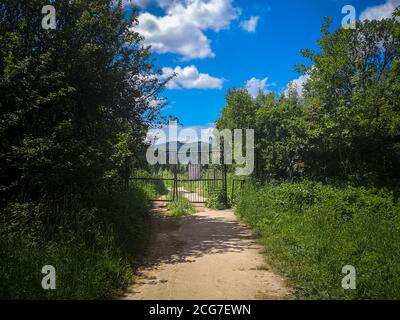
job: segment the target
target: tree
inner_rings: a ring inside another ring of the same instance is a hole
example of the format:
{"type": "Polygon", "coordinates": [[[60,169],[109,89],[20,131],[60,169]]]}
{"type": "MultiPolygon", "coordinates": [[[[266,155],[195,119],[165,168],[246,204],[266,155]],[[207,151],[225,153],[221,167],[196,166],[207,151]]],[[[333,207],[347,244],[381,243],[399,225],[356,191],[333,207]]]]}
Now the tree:
{"type": "Polygon", "coordinates": [[[222,109],[221,113],[221,117],[217,120],[216,124],[217,128],[222,129],[252,129],[254,125],[255,113],[255,106],[252,98],[248,92],[244,89],[240,89],[232,88],[234,89],[229,89],[226,95],[226,106],[222,109]]]}
{"type": "Polygon", "coordinates": [[[44,30],[41,26],[43,1],[4,0],[0,5],[0,99],[1,103],[0,118],[0,191],[3,207],[9,201],[21,196],[26,200],[39,201],[44,198],[57,198],[67,194],[89,195],[100,186],[111,180],[120,180],[125,173],[127,164],[142,152],[143,142],[148,126],[156,120],[161,106],[157,101],[157,96],[165,84],[158,79],[160,71],[154,69],[149,47],[142,47],[142,37],[133,29],[137,21],[135,12],[127,19],[121,6],[115,6],[115,1],[99,0],[52,1],[57,13],[57,30],[44,30]]]}
{"type": "Polygon", "coordinates": [[[339,29],[332,33],[329,32],[329,20],[323,25],[321,38],[318,43],[321,49],[319,54],[305,49],[302,54],[313,62],[312,67],[307,70],[310,75],[310,80],[306,87],[306,104],[310,113],[314,113],[313,119],[319,123],[318,136],[314,136],[314,143],[318,145],[311,159],[313,167],[325,166],[325,176],[347,177],[356,181],[369,180],[383,180],[398,177],[399,167],[398,154],[394,153],[393,146],[399,142],[398,123],[400,114],[393,99],[393,86],[399,79],[391,81],[390,77],[394,64],[400,53],[400,43],[392,34],[392,29],[399,23],[394,19],[387,19],[380,21],[367,21],[357,22],[356,29],[339,29]]]}
{"type": "MultiPolygon", "coordinates": [[[[378,21],[358,21],[355,29],[340,29],[330,32],[331,19],[326,19],[321,29],[322,35],[318,42],[320,49],[317,53],[309,49],[302,50],[302,54],[311,61],[310,67],[301,65],[295,68],[309,78],[305,86],[301,97],[294,86],[277,98],[272,94],[265,95],[261,92],[255,100],[250,97],[245,89],[235,89],[228,91],[226,104],[217,123],[218,128],[245,128],[252,125],[256,130],[256,157],[261,170],[257,171],[262,179],[289,180],[302,177],[306,177],[320,180],[333,179],[361,184],[372,183],[377,185],[398,186],[400,179],[400,39],[399,20],[395,18],[378,21]]],[[[399,7],[394,15],[400,16],[399,7]]]]}

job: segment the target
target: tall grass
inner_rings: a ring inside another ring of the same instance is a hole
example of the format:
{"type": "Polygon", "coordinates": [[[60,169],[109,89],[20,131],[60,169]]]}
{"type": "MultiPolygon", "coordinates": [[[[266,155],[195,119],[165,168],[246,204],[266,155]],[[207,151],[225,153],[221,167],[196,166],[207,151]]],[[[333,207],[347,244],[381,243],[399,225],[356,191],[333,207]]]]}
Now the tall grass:
{"type": "Polygon", "coordinates": [[[223,190],[217,190],[210,193],[209,193],[206,204],[208,208],[214,209],[217,210],[223,210],[231,207],[231,205],[227,196],[223,190]]]}
{"type": "Polygon", "coordinates": [[[194,209],[191,203],[188,199],[184,198],[180,198],[179,200],[168,203],[169,214],[173,217],[178,218],[189,215],[193,213],[194,213],[194,209]]]}
{"type": "Polygon", "coordinates": [[[133,269],[137,262],[136,258],[149,232],[148,214],[149,208],[148,194],[137,188],[117,188],[110,191],[99,192],[96,196],[92,207],[83,209],[72,206],[56,213],[63,216],[52,220],[57,222],[49,226],[49,217],[52,213],[50,207],[17,203],[8,207],[0,216],[0,298],[5,299],[93,299],[112,298],[132,281],[133,269]],[[45,275],[40,271],[44,265],[53,265],[56,271],[56,290],[43,290],[40,283],[45,275]]]}
{"type": "Polygon", "coordinates": [[[286,275],[295,289],[298,298],[326,299],[400,299],[400,203],[390,191],[374,189],[346,187],[337,187],[318,183],[304,182],[302,183],[286,183],[279,185],[268,185],[261,188],[248,188],[239,199],[236,213],[244,221],[253,226],[256,234],[264,245],[274,267],[286,275]],[[356,290],[346,290],[342,288],[341,281],[344,276],[341,272],[344,265],[353,265],[356,269],[356,290]]]}

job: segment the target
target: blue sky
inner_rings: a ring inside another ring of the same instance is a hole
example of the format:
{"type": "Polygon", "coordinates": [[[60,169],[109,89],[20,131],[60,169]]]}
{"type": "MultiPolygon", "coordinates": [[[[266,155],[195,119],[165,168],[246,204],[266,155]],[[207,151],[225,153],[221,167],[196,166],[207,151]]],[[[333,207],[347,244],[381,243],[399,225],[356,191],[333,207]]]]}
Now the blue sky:
{"type": "Polygon", "coordinates": [[[400,5],[400,0],[267,0],[133,0],[140,7],[139,26],[135,28],[146,37],[146,43],[152,44],[157,67],[163,68],[165,76],[176,70],[179,75],[162,95],[169,99],[169,104],[162,114],[177,116],[185,126],[210,126],[218,117],[221,109],[224,105],[226,90],[232,86],[241,87],[248,86],[250,92],[255,91],[259,88],[279,93],[284,91],[288,83],[300,77],[293,69],[295,65],[306,62],[301,56],[300,49],[305,48],[317,49],[316,42],[320,36],[320,28],[324,16],[331,16],[333,20],[333,29],[340,27],[343,16],[341,8],[345,5],[354,5],[358,19],[379,19],[388,16],[396,5],[400,5]]]}

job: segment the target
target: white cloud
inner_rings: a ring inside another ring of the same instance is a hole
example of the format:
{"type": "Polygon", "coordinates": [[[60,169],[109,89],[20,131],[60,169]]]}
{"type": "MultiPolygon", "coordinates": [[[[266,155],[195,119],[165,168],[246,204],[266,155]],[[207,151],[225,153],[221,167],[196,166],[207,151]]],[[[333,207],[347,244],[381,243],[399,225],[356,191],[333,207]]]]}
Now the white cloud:
{"type": "Polygon", "coordinates": [[[240,24],[241,28],[247,31],[248,32],[255,32],[257,27],[258,22],[260,17],[258,16],[253,16],[248,20],[242,21],[240,24]]]}
{"type": "Polygon", "coordinates": [[[384,4],[371,7],[367,8],[366,10],[362,12],[360,16],[360,20],[381,20],[387,18],[391,18],[392,14],[396,7],[400,5],[400,0],[387,0],[384,4]]]}
{"type": "Polygon", "coordinates": [[[141,8],[145,8],[152,4],[157,4],[159,7],[164,8],[170,5],[175,1],[173,0],[123,0],[123,4],[126,5],[132,5],[137,6],[141,8]]]}
{"type": "Polygon", "coordinates": [[[268,93],[267,87],[270,86],[267,84],[268,78],[269,77],[267,77],[263,79],[258,79],[254,77],[249,80],[245,82],[245,87],[246,89],[253,98],[256,98],[258,95],[259,91],[261,91],[265,93],[268,93]]]}
{"type": "Polygon", "coordinates": [[[285,92],[285,96],[288,96],[289,90],[292,89],[296,90],[297,93],[299,97],[303,97],[303,93],[304,85],[309,81],[310,77],[309,75],[302,75],[298,78],[293,80],[288,83],[285,92]]]}
{"type": "Polygon", "coordinates": [[[161,77],[165,79],[176,73],[175,77],[167,83],[166,87],[169,89],[222,89],[223,84],[225,80],[222,78],[218,78],[208,75],[210,74],[200,73],[194,64],[183,68],[179,66],[175,67],[174,69],[166,67],[162,69],[163,73],[161,77]]]}
{"type": "MultiPolygon", "coordinates": [[[[158,17],[147,12],[140,14],[138,18],[139,24],[135,29],[145,37],[145,44],[150,44],[155,51],[159,53],[176,53],[182,55],[185,60],[200,58],[214,57],[216,55],[212,51],[210,41],[204,34],[204,30],[212,30],[216,32],[230,27],[231,21],[238,18],[240,11],[232,6],[232,0],[193,0],[169,1],[165,0],[156,2],[164,7],[166,15],[158,17]]],[[[149,2],[145,0],[141,0],[142,3],[149,2]]]]}
{"type": "Polygon", "coordinates": [[[167,16],[159,18],[149,13],[140,14],[139,20],[139,24],[137,31],[145,37],[145,44],[149,44],[158,53],[168,53],[168,52],[180,54],[187,60],[197,58],[202,58],[213,57],[216,55],[211,51],[210,40],[196,26],[189,24],[185,25],[173,16],[167,16]]]}
{"type": "Polygon", "coordinates": [[[184,22],[193,24],[202,30],[211,29],[215,31],[219,31],[229,27],[231,21],[237,18],[240,12],[240,11],[232,6],[232,0],[186,0],[184,3],[180,2],[174,2],[174,4],[168,8],[167,13],[172,16],[179,17],[184,22]]]}

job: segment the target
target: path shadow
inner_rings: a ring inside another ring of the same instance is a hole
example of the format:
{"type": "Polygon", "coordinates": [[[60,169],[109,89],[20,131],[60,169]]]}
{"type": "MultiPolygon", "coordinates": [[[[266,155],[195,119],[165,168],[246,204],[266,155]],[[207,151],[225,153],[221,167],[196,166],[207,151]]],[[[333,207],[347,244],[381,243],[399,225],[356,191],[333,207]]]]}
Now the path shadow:
{"type": "Polygon", "coordinates": [[[165,216],[162,212],[156,210],[153,214],[153,238],[148,248],[145,261],[147,267],[155,266],[161,264],[191,263],[196,259],[205,255],[214,254],[219,254],[229,252],[240,252],[245,250],[258,248],[252,238],[251,233],[247,228],[231,218],[225,218],[222,211],[213,217],[212,213],[191,215],[183,218],[179,221],[165,216]]]}

